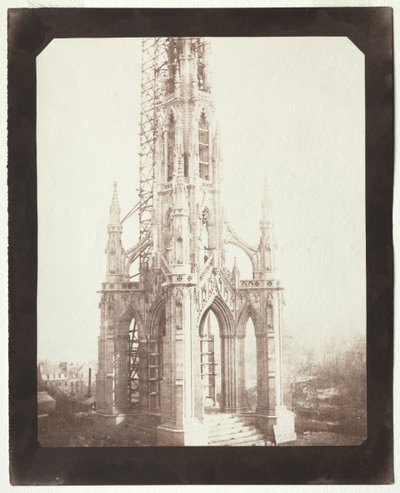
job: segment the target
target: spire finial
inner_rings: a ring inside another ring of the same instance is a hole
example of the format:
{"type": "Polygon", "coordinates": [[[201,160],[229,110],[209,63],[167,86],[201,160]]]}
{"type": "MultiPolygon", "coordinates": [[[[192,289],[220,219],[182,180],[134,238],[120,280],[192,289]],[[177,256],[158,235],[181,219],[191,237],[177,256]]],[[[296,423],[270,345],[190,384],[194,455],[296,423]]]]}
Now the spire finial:
{"type": "Polygon", "coordinates": [[[113,188],[113,202],[115,199],[118,203],[118,190],[117,183],[118,182],[114,181],[113,188]]]}
{"type": "Polygon", "coordinates": [[[120,223],[120,208],[119,204],[118,195],[117,183],[118,182],[114,181],[113,188],[113,192],[110,210],[110,224],[119,225],[120,223]]]}
{"type": "Polygon", "coordinates": [[[266,174],[264,177],[264,188],[263,192],[261,208],[262,208],[262,222],[266,222],[270,220],[271,210],[271,205],[268,188],[268,182],[266,174]]]}
{"type": "Polygon", "coordinates": [[[263,279],[268,278],[273,272],[275,268],[274,256],[275,244],[273,233],[273,228],[271,218],[271,208],[266,177],[264,177],[264,191],[262,199],[262,217],[260,221],[260,228],[261,232],[260,241],[258,247],[258,252],[259,272],[256,273],[263,279]]]}

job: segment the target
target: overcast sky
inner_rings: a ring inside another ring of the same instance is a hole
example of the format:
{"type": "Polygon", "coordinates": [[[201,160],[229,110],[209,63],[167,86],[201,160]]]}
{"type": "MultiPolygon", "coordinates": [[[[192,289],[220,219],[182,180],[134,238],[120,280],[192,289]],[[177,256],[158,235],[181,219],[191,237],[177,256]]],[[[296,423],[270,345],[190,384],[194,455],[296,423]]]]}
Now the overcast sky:
{"type": "MultiPolygon", "coordinates": [[[[210,40],[212,49],[212,83],[223,156],[224,202],[227,215],[237,231],[250,243],[258,243],[263,176],[268,178],[278,251],[279,277],[286,290],[285,330],[300,335],[305,344],[319,344],[333,336],[343,338],[365,333],[365,259],[364,170],[365,166],[364,99],[364,56],[347,38],[215,38],[210,40]]],[[[126,213],[137,201],[139,150],[138,129],[140,109],[140,39],[84,39],[54,40],[37,58],[38,116],[38,197],[39,231],[38,312],[38,354],[40,358],[77,361],[96,359],[100,318],[98,290],[105,274],[106,229],[114,179],[118,182],[121,210],[126,213]]],[[[137,243],[137,221],[135,217],[124,223],[124,247],[137,243]]],[[[246,267],[239,258],[241,269],[246,274],[246,267]]]]}

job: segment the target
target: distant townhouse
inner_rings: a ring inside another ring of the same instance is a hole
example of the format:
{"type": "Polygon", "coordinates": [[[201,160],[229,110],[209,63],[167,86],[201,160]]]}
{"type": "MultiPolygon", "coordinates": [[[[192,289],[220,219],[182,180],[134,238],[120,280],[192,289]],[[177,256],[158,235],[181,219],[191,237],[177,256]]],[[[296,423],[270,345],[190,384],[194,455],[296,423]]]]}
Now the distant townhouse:
{"type": "Polygon", "coordinates": [[[93,394],[95,384],[94,379],[97,369],[97,365],[95,362],[83,363],[74,363],[62,362],[54,364],[47,361],[39,362],[39,368],[42,386],[47,390],[57,389],[68,395],[93,394]]]}

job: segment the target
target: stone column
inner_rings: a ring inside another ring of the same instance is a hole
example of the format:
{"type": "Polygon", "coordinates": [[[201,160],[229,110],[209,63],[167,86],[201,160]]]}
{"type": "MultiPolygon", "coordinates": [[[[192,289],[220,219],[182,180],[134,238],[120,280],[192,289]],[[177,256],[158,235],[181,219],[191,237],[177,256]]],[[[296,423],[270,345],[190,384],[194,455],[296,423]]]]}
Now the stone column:
{"type": "Polygon", "coordinates": [[[161,423],[158,428],[157,439],[159,445],[207,445],[207,431],[202,424],[202,383],[200,373],[200,340],[197,325],[197,316],[194,306],[194,288],[180,286],[170,288],[167,301],[166,334],[164,341],[164,378],[161,384],[161,423]]]}
{"type": "Polygon", "coordinates": [[[113,415],[113,386],[112,371],[107,371],[108,366],[112,367],[112,357],[111,360],[111,364],[107,365],[110,358],[110,353],[112,356],[113,348],[113,342],[112,337],[108,338],[103,330],[99,338],[99,366],[96,381],[96,414],[113,415]]]}
{"type": "Polygon", "coordinates": [[[275,335],[271,330],[268,333],[268,391],[268,414],[275,415],[276,401],[276,342],[275,335]]]}
{"type": "Polygon", "coordinates": [[[280,290],[276,290],[267,294],[266,305],[266,323],[262,328],[262,332],[257,335],[257,368],[258,392],[257,423],[267,436],[278,443],[296,440],[296,435],[294,429],[294,414],[286,409],[282,400],[281,368],[282,364],[281,351],[281,308],[282,294],[280,290]]]}
{"type": "Polygon", "coordinates": [[[269,405],[269,379],[268,356],[268,343],[265,331],[256,333],[256,343],[257,365],[257,407],[256,412],[259,414],[267,414],[269,405]]]}
{"type": "Polygon", "coordinates": [[[236,386],[236,412],[241,412],[245,410],[247,405],[246,400],[245,370],[246,361],[245,360],[245,334],[241,335],[236,335],[236,356],[235,360],[236,386]]]}
{"type": "Polygon", "coordinates": [[[115,294],[109,293],[105,293],[101,305],[101,332],[99,340],[99,369],[98,374],[99,378],[96,384],[97,405],[96,412],[99,418],[99,426],[117,424],[125,420],[125,413],[128,411],[128,386],[127,341],[127,334],[122,333],[118,324],[118,318],[116,314],[120,312],[120,300],[115,294]]]}
{"type": "Polygon", "coordinates": [[[100,335],[98,338],[98,369],[96,377],[96,412],[101,413],[105,412],[107,408],[106,403],[106,359],[107,351],[106,338],[105,315],[105,305],[104,294],[98,308],[102,309],[101,310],[101,316],[100,335]]]}
{"type": "Polygon", "coordinates": [[[273,298],[269,301],[269,305],[267,308],[267,312],[269,317],[268,324],[268,360],[269,366],[270,388],[269,392],[270,396],[269,409],[269,414],[276,414],[279,409],[283,404],[282,397],[282,367],[281,348],[281,292],[279,290],[273,294],[273,298]]]}
{"type": "Polygon", "coordinates": [[[177,363],[175,355],[176,337],[176,327],[172,319],[175,318],[175,305],[173,301],[172,290],[167,293],[166,312],[166,330],[163,343],[163,377],[160,383],[161,403],[161,423],[167,426],[173,426],[176,422],[176,391],[175,387],[177,383],[176,374],[176,365],[177,363]]]}
{"type": "Polygon", "coordinates": [[[127,334],[124,333],[119,331],[114,336],[114,402],[115,412],[119,414],[124,414],[129,411],[128,400],[128,378],[127,339],[127,334]]]}
{"type": "Polygon", "coordinates": [[[235,337],[231,335],[221,335],[221,357],[222,361],[221,378],[222,407],[222,411],[227,412],[236,412],[236,386],[235,363],[235,337]]]}
{"type": "Polygon", "coordinates": [[[148,381],[148,362],[147,339],[144,337],[139,337],[139,345],[138,349],[139,357],[138,369],[139,385],[139,400],[138,413],[143,414],[148,414],[149,410],[148,381]]]}

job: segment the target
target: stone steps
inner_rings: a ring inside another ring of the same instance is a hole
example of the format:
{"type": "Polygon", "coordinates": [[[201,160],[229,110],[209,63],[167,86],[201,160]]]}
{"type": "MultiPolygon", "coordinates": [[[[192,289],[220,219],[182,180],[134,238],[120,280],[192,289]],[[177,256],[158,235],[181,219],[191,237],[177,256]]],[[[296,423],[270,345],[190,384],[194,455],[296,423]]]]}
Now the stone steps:
{"type": "Polygon", "coordinates": [[[255,426],[246,424],[239,416],[221,413],[215,413],[217,414],[206,415],[205,420],[208,427],[208,442],[209,446],[265,446],[266,442],[265,438],[255,426]]]}
{"type": "Polygon", "coordinates": [[[208,446],[266,446],[266,442],[264,438],[258,438],[252,437],[246,440],[245,439],[239,440],[230,440],[212,443],[209,443],[208,446]]]}
{"type": "Polygon", "coordinates": [[[216,429],[225,429],[236,426],[244,426],[246,425],[242,422],[238,420],[225,420],[219,423],[217,422],[212,422],[206,421],[207,425],[211,428],[216,429]]]}
{"type": "Polygon", "coordinates": [[[260,433],[255,428],[247,432],[243,433],[230,434],[229,436],[214,438],[209,439],[209,445],[214,446],[250,446],[254,444],[265,445],[265,440],[264,435],[260,433]]]}
{"type": "Polygon", "coordinates": [[[241,437],[246,436],[247,433],[254,432],[254,427],[246,426],[244,425],[239,428],[240,427],[229,427],[220,429],[216,429],[210,428],[208,433],[209,439],[212,439],[222,437],[227,437],[231,435],[236,435],[240,434],[241,437]]]}

